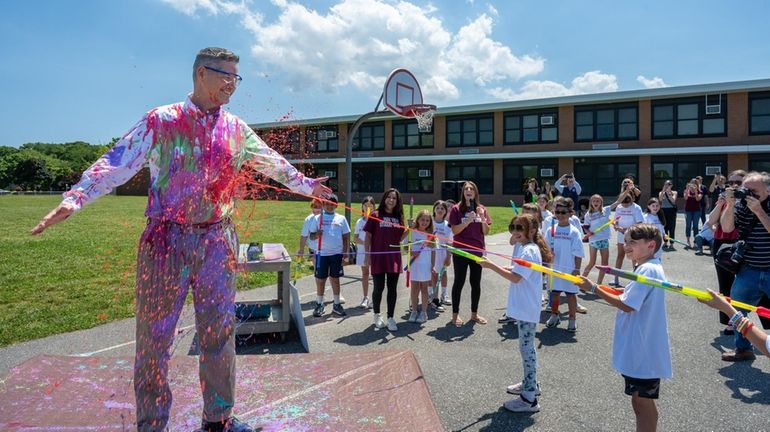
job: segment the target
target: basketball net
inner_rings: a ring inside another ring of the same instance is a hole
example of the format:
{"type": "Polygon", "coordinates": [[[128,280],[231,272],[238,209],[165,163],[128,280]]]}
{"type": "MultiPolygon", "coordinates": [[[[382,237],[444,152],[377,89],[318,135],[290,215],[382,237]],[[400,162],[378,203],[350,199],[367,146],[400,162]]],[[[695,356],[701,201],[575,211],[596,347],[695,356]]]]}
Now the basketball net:
{"type": "Polygon", "coordinates": [[[427,133],[431,132],[436,106],[429,104],[416,104],[405,107],[404,111],[417,120],[418,126],[418,131],[422,133],[427,133]]]}

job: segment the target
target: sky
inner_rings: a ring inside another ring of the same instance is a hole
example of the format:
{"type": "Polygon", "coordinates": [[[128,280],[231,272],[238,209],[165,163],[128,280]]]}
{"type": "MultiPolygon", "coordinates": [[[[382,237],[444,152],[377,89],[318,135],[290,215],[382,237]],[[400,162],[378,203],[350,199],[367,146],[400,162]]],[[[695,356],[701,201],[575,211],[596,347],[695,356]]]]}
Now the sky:
{"type": "Polygon", "coordinates": [[[57,142],[84,141],[100,145],[124,134],[148,109],[184,100],[192,88],[192,63],[199,48],[222,45],[240,55],[242,82],[227,108],[248,123],[362,114],[374,109],[390,71],[407,67],[419,80],[425,102],[442,107],[578,94],[770,78],[770,1],[752,0],[731,2],[710,0],[640,1],[435,0],[431,1],[351,0],[305,1],[277,0],[29,0],[0,2],[0,36],[3,58],[0,64],[0,84],[5,100],[0,112],[0,145],[17,147],[28,142],[57,142]]]}

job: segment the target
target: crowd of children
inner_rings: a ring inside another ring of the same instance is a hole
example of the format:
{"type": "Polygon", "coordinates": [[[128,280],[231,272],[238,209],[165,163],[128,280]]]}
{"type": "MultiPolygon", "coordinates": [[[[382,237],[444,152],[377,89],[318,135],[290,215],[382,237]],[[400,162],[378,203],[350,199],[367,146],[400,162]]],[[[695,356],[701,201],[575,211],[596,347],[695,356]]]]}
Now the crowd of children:
{"type": "MultiPolygon", "coordinates": [[[[635,282],[622,286],[616,275],[609,288],[601,286],[609,260],[609,249],[613,231],[617,245],[616,268],[622,268],[624,260],[629,260],[638,275],[665,280],[661,259],[663,250],[672,250],[674,241],[670,209],[677,196],[667,181],[658,197],[649,198],[644,210],[636,203],[641,193],[630,178],[624,179],[617,199],[607,206],[602,195],[592,195],[581,210],[577,201],[568,195],[580,194],[580,186],[572,175],[564,175],[554,186],[562,195],[537,194],[537,181],[527,181],[527,199],[509,223],[512,265],[503,267],[486,258],[484,238],[492,222],[485,207],[479,203],[478,188],[471,182],[464,183],[461,203],[437,200],[430,210],[420,210],[415,218],[405,221],[403,202],[399,190],[390,189],[384,193],[378,206],[372,197],[365,197],[353,234],[353,241],[358,247],[354,262],[361,267],[363,299],[358,307],[373,310],[373,328],[397,331],[395,308],[400,273],[407,271],[406,283],[410,288],[408,323],[421,324],[427,322],[429,308],[442,313],[445,305],[453,307],[451,323],[460,326],[464,323],[458,316],[460,297],[467,270],[471,273],[471,319],[482,325],[487,321],[478,314],[481,268],[489,269],[510,282],[506,307],[500,322],[516,323],[524,375],[522,381],[508,386],[506,392],[518,396],[504,404],[505,409],[516,412],[536,412],[540,410],[538,373],[534,334],[544,306],[550,314],[545,323],[546,328],[559,327],[561,294],[566,294],[568,309],[567,332],[577,332],[576,314],[588,310],[577,302],[578,291],[593,293],[617,309],[611,364],[625,379],[625,394],[630,395],[638,430],[655,430],[658,416],[655,400],[659,397],[660,380],[672,378],[672,372],[664,294],[662,289],[635,282]],[[551,277],[513,260],[523,260],[578,277],[579,283],[551,277]],[[447,271],[454,262],[455,275],[453,290],[449,291],[447,271]],[[600,263],[597,282],[587,279],[598,259],[600,263]],[[383,320],[380,305],[387,287],[387,316],[383,320]],[[588,243],[589,262],[583,268],[584,242],[588,243]],[[369,278],[373,279],[373,294],[369,296],[369,278]],[[401,255],[408,250],[406,266],[401,255]]],[[[299,253],[303,255],[305,247],[316,256],[317,301],[313,316],[320,316],[324,313],[323,298],[326,279],[330,277],[334,296],[332,314],[346,316],[340,300],[339,279],[348,248],[350,230],[344,217],[335,214],[336,196],[322,204],[319,200],[311,203],[312,211],[303,225],[299,253]]],[[[721,317],[731,316],[730,329],[738,325],[762,351],[770,349],[766,334],[754,328],[723,299],[716,297],[705,304],[721,311],[721,317]]],[[[688,184],[685,195],[688,243],[693,230],[692,219],[696,218],[695,207],[703,197],[696,184],[688,184]]],[[[723,206],[718,198],[705,226],[718,231],[716,224],[723,206]]]]}

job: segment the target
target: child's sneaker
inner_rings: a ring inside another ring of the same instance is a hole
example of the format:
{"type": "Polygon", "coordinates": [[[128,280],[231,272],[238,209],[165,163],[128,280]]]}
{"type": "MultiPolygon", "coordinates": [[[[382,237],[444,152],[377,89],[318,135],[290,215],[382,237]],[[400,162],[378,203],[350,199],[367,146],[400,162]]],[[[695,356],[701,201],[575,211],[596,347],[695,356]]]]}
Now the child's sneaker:
{"type": "Polygon", "coordinates": [[[546,327],[551,328],[558,326],[560,323],[560,319],[558,315],[552,314],[546,322],[546,327]]]}
{"type": "Polygon", "coordinates": [[[368,297],[364,297],[361,302],[359,306],[359,308],[366,309],[371,309],[372,307],[372,305],[371,301],[368,297]]]}
{"type": "Polygon", "coordinates": [[[341,303],[334,303],[332,309],[332,314],[343,317],[347,315],[342,306],[341,303]]]}
{"type": "Polygon", "coordinates": [[[417,311],[413,310],[410,313],[407,321],[411,323],[412,323],[416,322],[418,315],[417,311]]]}
{"type": "Polygon", "coordinates": [[[576,320],[572,319],[570,319],[568,323],[567,331],[572,332],[576,332],[577,330],[576,320]]]}
{"type": "Polygon", "coordinates": [[[452,304],[451,298],[444,296],[443,296],[441,300],[442,304],[447,306],[451,306],[452,304]]]}
{"type": "Polygon", "coordinates": [[[445,309],[442,305],[440,300],[436,298],[431,302],[431,307],[435,310],[439,312],[443,312],[446,310],[445,309]]]}
{"type": "Polygon", "coordinates": [[[373,319],[373,324],[376,329],[381,329],[385,327],[386,325],[381,316],[381,314],[377,313],[375,313],[373,319]]]}
{"type": "Polygon", "coordinates": [[[577,303],[576,311],[579,313],[584,314],[586,314],[588,310],[587,308],[579,303],[577,303]]]}
{"type": "Polygon", "coordinates": [[[510,411],[515,412],[539,412],[540,406],[536,398],[533,402],[528,401],[521,396],[519,398],[513,399],[504,403],[504,408],[510,411]]]}
{"type": "Polygon", "coordinates": [[[387,323],[387,327],[389,331],[394,332],[398,330],[398,328],[394,319],[392,318],[388,318],[387,323]]]}
{"type": "MultiPolygon", "coordinates": [[[[507,387],[507,393],[515,395],[521,395],[523,391],[523,382],[519,382],[519,383],[514,384],[507,387]]],[[[538,384],[536,388],[535,396],[540,396],[541,394],[541,390],[539,384],[538,384]]]]}
{"type": "Polygon", "coordinates": [[[313,312],[313,316],[316,317],[322,317],[324,313],[325,308],[323,303],[319,303],[317,302],[313,312]]]}
{"type": "Polygon", "coordinates": [[[425,323],[427,320],[427,314],[425,311],[421,311],[418,316],[416,322],[419,323],[425,323]]]}
{"type": "Polygon", "coordinates": [[[498,319],[498,323],[504,324],[507,323],[516,323],[516,319],[513,318],[506,315],[508,314],[504,313],[503,313],[501,317],[498,319]]]}

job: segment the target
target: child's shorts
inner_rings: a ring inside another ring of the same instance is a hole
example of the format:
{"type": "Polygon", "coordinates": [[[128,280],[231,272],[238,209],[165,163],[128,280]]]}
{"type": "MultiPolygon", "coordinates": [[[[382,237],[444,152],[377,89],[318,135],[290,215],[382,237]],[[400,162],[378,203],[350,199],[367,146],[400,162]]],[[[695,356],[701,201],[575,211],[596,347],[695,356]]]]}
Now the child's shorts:
{"type": "Polygon", "coordinates": [[[625,381],[625,394],[630,395],[637,393],[639,397],[651,399],[659,399],[660,379],[642,379],[630,377],[622,375],[625,381]]]}
{"type": "Polygon", "coordinates": [[[599,250],[609,249],[609,240],[607,239],[603,239],[605,240],[601,240],[593,241],[589,242],[589,246],[599,250]]]}
{"type": "Polygon", "coordinates": [[[342,263],[343,254],[335,254],[337,255],[325,256],[321,256],[319,265],[315,268],[315,277],[319,279],[326,279],[327,277],[338,278],[344,275],[342,263]]]}

